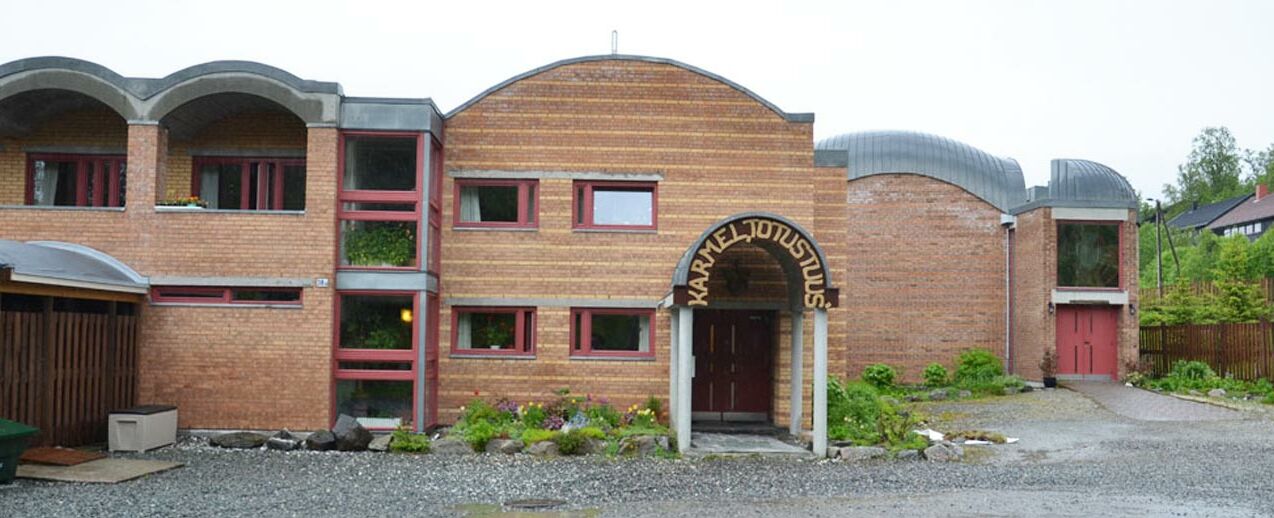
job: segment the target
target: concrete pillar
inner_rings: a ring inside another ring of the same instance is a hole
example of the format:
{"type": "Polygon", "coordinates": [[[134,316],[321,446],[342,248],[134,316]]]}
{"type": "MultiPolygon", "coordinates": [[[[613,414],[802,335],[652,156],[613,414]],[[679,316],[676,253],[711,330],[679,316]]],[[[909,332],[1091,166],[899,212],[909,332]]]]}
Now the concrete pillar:
{"type": "Polygon", "coordinates": [[[794,436],[799,436],[803,423],[803,309],[791,313],[791,353],[790,366],[791,370],[790,419],[789,432],[794,436]]]}
{"type": "Polygon", "coordinates": [[[680,407],[678,398],[679,374],[678,366],[680,345],[679,324],[679,309],[674,307],[669,310],[670,332],[669,365],[669,380],[668,415],[670,427],[675,431],[678,420],[678,411],[680,407]]]}
{"type": "Polygon", "coordinates": [[[678,400],[676,432],[678,452],[684,453],[689,449],[691,440],[691,402],[692,378],[694,373],[693,342],[693,309],[689,307],[681,307],[677,309],[679,313],[678,332],[679,336],[677,353],[678,361],[678,385],[677,392],[678,400]]]}
{"type": "Polygon", "coordinates": [[[814,379],[813,396],[813,431],[812,449],[816,456],[826,456],[828,443],[827,426],[827,393],[828,343],[828,318],[826,309],[819,308],[814,311],[814,362],[813,375],[814,379]]]}

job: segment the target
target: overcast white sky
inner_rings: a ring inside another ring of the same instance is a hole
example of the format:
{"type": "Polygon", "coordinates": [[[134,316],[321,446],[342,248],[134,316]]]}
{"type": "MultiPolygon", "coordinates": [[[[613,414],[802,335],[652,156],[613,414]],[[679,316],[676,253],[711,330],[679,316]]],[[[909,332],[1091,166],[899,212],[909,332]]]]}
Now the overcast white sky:
{"type": "Polygon", "coordinates": [[[902,129],[938,133],[1021,162],[1028,185],[1047,183],[1051,157],[1087,158],[1121,171],[1146,196],[1157,195],[1189,151],[1191,139],[1206,125],[1228,125],[1244,148],[1266,148],[1274,139],[1274,1],[1019,1],[728,2],[656,1],[378,2],[226,0],[190,2],[113,1],[21,2],[4,8],[6,22],[0,33],[0,62],[41,55],[63,55],[94,61],[126,76],[159,77],[190,65],[217,59],[248,59],[274,65],[305,78],[340,82],[348,96],[432,97],[444,112],[508,77],[560,59],[609,52],[611,29],[618,29],[620,52],[673,58],[725,76],[791,112],[816,112],[815,138],[868,129],[902,129]]]}

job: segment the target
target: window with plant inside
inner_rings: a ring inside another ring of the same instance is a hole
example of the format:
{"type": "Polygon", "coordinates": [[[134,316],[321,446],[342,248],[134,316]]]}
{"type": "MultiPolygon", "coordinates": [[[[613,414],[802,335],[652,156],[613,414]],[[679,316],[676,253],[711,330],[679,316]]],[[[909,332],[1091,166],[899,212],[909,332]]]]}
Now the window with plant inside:
{"type": "Polygon", "coordinates": [[[1120,288],[1120,283],[1119,259],[1120,261],[1120,224],[1088,223],[1059,223],[1057,242],[1057,281],[1059,287],[1096,288],[1120,288]]]}
{"type": "Polygon", "coordinates": [[[358,418],[361,423],[369,428],[390,429],[412,421],[414,375],[416,366],[415,325],[418,310],[415,295],[407,293],[389,293],[341,292],[337,298],[338,323],[335,376],[336,380],[335,403],[337,411],[358,418]]]}
{"type": "Polygon", "coordinates": [[[599,309],[577,308],[572,310],[571,344],[571,355],[577,356],[654,357],[652,325],[655,311],[643,309],[599,309]]]}
{"type": "Polygon", "coordinates": [[[535,319],[535,308],[484,308],[453,308],[453,354],[498,355],[534,355],[535,319]]]}
{"type": "Polygon", "coordinates": [[[418,185],[421,174],[421,134],[349,132],[342,135],[342,175],[340,197],[340,258],[342,267],[371,268],[412,268],[418,265],[420,206],[418,185]]]}

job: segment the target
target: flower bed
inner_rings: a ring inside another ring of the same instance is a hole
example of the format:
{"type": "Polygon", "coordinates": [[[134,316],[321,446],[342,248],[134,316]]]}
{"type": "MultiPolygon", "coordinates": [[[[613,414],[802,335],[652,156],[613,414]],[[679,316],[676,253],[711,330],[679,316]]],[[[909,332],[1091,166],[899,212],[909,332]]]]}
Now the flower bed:
{"type": "Polygon", "coordinates": [[[1156,391],[1200,396],[1205,395],[1235,399],[1258,400],[1265,404],[1274,404],[1274,384],[1263,378],[1253,382],[1218,376],[1206,363],[1195,361],[1187,361],[1182,360],[1174,363],[1168,375],[1160,378],[1151,378],[1138,371],[1130,372],[1125,381],[1134,386],[1156,391]]]}

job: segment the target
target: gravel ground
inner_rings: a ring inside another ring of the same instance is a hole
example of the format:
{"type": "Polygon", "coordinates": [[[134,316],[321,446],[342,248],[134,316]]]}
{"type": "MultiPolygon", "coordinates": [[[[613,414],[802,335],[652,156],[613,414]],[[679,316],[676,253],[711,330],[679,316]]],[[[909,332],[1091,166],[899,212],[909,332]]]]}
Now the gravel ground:
{"type": "Polygon", "coordinates": [[[522,456],[410,456],[364,453],[232,451],[209,448],[197,439],[137,457],[183,461],[186,467],[118,485],[82,485],[21,480],[0,488],[0,516],[343,516],[348,515],[489,516],[500,513],[502,502],[522,498],[556,498],[568,502],[553,515],[606,516],[826,516],[900,514],[911,516],[1060,516],[1082,514],[1205,516],[1274,516],[1274,441],[1274,422],[1262,416],[1233,421],[1181,424],[1135,421],[1109,413],[1078,394],[1059,389],[983,401],[934,403],[921,406],[940,429],[984,429],[1022,438],[1019,444],[971,448],[965,463],[938,465],[925,462],[887,462],[869,465],[763,458],[706,459],[687,461],[575,458],[543,461],[522,456]]]}

